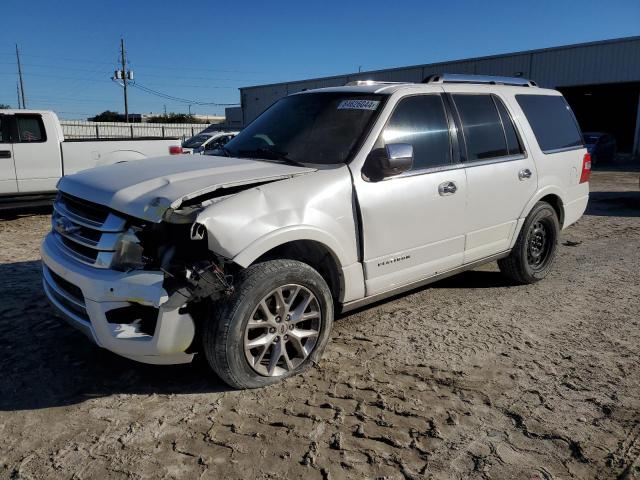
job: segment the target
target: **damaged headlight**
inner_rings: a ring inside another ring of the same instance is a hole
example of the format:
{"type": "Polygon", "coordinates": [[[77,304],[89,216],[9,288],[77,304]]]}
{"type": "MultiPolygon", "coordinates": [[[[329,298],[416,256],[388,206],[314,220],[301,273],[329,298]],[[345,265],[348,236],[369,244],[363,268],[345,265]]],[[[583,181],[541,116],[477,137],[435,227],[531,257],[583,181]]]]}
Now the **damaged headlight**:
{"type": "Polygon", "coordinates": [[[143,254],[143,248],[137,235],[134,226],[125,231],[116,245],[116,249],[112,264],[112,268],[123,271],[143,268],[148,263],[143,254]]]}

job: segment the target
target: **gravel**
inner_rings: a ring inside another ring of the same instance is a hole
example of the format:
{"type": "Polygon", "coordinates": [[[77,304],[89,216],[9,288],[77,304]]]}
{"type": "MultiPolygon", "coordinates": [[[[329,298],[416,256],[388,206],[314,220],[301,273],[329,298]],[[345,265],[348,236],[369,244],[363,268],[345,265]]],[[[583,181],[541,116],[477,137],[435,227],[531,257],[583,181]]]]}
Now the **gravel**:
{"type": "Polygon", "coordinates": [[[128,361],[90,344],[82,335],[55,318],[43,295],[40,280],[39,243],[51,225],[47,212],[0,217],[0,478],[103,478],[107,479],[168,478],[381,478],[397,479],[440,478],[640,478],[640,196],[637,172],[603,171],[592,174],[592,196],[586,216],[563,233],[556,264],[548,279],[531,286],[510,286],[491,264],[345,316],[337,321],[322,362],[304,375],[261,390],[229,391],[207,368],[202,360],[183,366],[150,366],[128,361]]]}

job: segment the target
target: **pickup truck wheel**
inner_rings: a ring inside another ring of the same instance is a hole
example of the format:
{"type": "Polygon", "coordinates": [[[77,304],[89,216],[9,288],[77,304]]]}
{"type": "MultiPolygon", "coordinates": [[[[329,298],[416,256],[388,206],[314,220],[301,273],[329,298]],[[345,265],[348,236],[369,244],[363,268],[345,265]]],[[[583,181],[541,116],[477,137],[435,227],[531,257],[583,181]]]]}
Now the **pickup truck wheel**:
{"type": "Polygon", "coordinates": [[[226,301],[213,304],[211,314],[203,329],[204,352],[212,368],[224,382],[235,388],[257,388],[272,384],[302,371],[318,361],[329,338],[333,320],[333,301],[329,287],[319,273],[305,263],[291,260],[273,260],[251,266],[242,272],[236,282],[234,295],[226,301]]]}
{"type": "Polygon", "coordinates": [[[555,210],[547,202],[538,202],[526,218],[517,240],[509,256],[498,261],[498,265],[502,273],[517,284],[530,284],[541,280],[547,276],[555,259],[560,228],[558,219],[555,210]]]}

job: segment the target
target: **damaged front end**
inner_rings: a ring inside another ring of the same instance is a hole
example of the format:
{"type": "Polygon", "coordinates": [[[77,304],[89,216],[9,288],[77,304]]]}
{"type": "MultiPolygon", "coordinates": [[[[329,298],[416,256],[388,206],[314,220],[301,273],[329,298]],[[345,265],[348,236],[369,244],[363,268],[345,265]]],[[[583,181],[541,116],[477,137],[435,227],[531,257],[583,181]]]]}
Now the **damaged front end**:
{"type": "Polygon", "coordinates": [[[99,205],[65,194],[60,194],[54,205],[55,209],[52,218],[52,231],[42,244],[44,289],[51,302],[66,319],[101,346],[126,357],[149,363],[178,363],[190,361],[193,355],[197,331],[209,304],[232,294],[234,264],[210,251],[207,242],[207,232],[193,220],[202,206],[192,205],[180,210],[166,209],[163,221],[157,223],[124,216],[99,205]]]}
{"type": "MultiPolygon", "coordinates": [[[[160,271],[163,275],[162,286],[168,297],[159,305],[166,310],[180,309],[181,312],[190,314],[196,323],[206,309],[203,304],[215,302],[233,294],[233,273],[236,268],[232,263],[210,251],[208,247],[206,228],[194,221],[201,207],[189,206],[180,210],[167,209],[161,223],[148,223],[132,221],[129,228],[122,236],[118,244],[111,268],[124,272],[143,271],[160,271]]],[[[152,325],[147,321],[147,330],[153,329],[152,325]]],[[[138,322],[143,326],[145,320],[138,322]]]]}
{"type": "Polygon", "coordinates": [[[42,244],[43,284],[48,298],[63,317],[100,345],[121,355],[148,363],[180,363],[191,361],[198,329],[213,303],[233,294],[233,277],[242,267],[230,260],[229,252],[216,248],[211,229],[197,221],[198,215],[230,197],[259,186],[315,171],[308,168],[244,159],[225,158],[187,159],[177,163],[174,157],[149,161],[131,162],[64,177],[59,184],[59,195],[54,205],[52,229],[42,244]]]}

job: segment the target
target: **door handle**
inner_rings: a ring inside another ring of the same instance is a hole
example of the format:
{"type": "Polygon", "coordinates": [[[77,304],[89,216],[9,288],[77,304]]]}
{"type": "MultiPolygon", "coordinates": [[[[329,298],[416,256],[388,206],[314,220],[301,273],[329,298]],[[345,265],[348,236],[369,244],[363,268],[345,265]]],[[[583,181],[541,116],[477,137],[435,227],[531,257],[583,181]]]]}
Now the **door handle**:
{"type": "Polygon", "coordinates": [[[532,174],[531,170],[527,169],[523,169],[518,172],[518,177],[521,181],[529,178],[533,175],[532,174]]]}
{"type": "Polygon", "coordinates": [[[0,150],[0,158],[11,158],[11,151],[9,150],[0,150]]]}
{"type": "Polygon", "coordinates": [[[438,191],[440,196],[446,196],[455,194],[457,190],[457,186],[455,182],[451,181],[441,183],[438,187],[438,191]]]}

